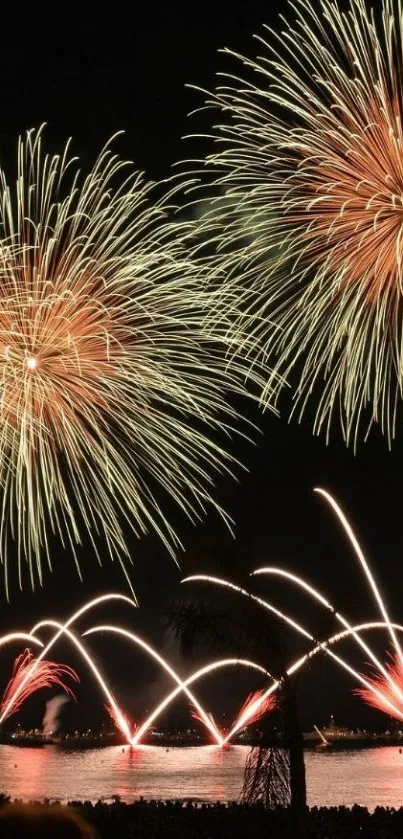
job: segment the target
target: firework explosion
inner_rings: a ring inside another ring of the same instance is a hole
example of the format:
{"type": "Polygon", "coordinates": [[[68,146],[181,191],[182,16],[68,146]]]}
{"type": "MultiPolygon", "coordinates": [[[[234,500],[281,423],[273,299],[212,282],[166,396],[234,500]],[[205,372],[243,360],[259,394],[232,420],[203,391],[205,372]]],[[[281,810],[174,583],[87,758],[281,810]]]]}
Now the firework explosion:
{"type": "MultiPolygon", "coordinates": [[[[41,653],[34,659],[16,688],[11,698],[0,712],[0,725],[10,713],[19,696],[26,686],[33,678],[41,662],[61,637],[65,636],[77,649],[94,676],[104,694],[107,701],[115,710],[117,719],[120,718],[121,724],[121,730],[124,736],[130,741],[130,732],[125,720],[118,707],[113,696],[95,663],[81,643],[70,630],[71,626],[85,614],[103,603],[114,601],[124,602],[132,606],[136,606],[135,601],[125,595],[109,593],[87,601],[82,607],[72,614],[64,624],[51,620],[40,621],[31,630],[32,641],[43,648],[41,653]],[[57,631],[45,646],[35,635],[44,626],[53,628],[57,631]]],[[[0,638],[0,646],[22,635],[21,633],[11,633],[0,638]]]]}
{"type": "MultiPolygon", "coordinates": [[[[201,723],[202,726],[205,726],[205,720],[203,716],[195,709],[190,706],[190,712],[191,718],[197,722],[201,723]]],[[[214,727],[219,734],[219,729],[211,712],[207,712],[206,715],[209,720],[214,727]]],[[[218,741],[218,745],[222,745],[222,740],[218,741]]]]}
{"type": "Polygon", "coordinates": [[[61,155],[52,157],[42,152],[42,132],[31,132],[19,142],[17,182],[9,186],[5,172],[0,169],[0,481],[2,489],[0,552],[8,588],[9,538],[16,540],[20,586],[26,561],[32,585],[42,580],[41,559],[44,555],[50,565],[51,541],[54,536],[73,553],[78,567],[77,547],[84,537],[122,561],[129,556],[124,530],[126,521],[138,537],[154,529],[173,554],[180,544],[162,509],[165,494],[195,521],[211,502],[224,515],[211,497],[213,474],[231,470],[232,457],[219,444],[220,433],[228,436],[237,415],[228,401],[228,391],[241,389],[241,367],[227,364],[223,317],[202,275],[188,260],[180,243],[181,224],[170,221],[170,196],[154,200],[154,186],[105,148],[87,177],[81,176],[67,146],[61,155]]]}
{"type": "Polygon", "coordinates": [[[391,716],[400,721],[403,721],[403,664],[399,656],[395,655],[391,656],[391,661],[387,666],[389,678],[377,672],[371,677],[367,677],[372,689],[366,688],[365,687],[356,689],[355,693],[366,703],[387,715],[391,716]]]}
{"type": "Polygon", "coordinates": [[[31,695],[44,688],[56,687],[60,688],[70,697],[75,698],[73,691],[66,683],[65,679],[70,679],[75,682],[79,682],[78,675],[71,667],[44,659],[40,660],[31,676],[32,665],[36,662],[31,651],[27,649],[15,659],[11,677],[4,691],[0,707],[1,714],[8,709],[3,719],[8,718],[19,711],[21,707],[31,695]]]}
{"type": "MultiPolygon", "coordinates": [[[[403,626],[391,622],[384,602],[369,565],[351,525],[338,503],[327,491],[317,488],[316,492],[325,499],[335,514],[351,545],[367,580],[383,620],[353,625],[316,589],[303,579],[286,570],[274,567],[260,568],[252,574],[264,574],[282,577],[307,593],[315,600],[333,613],[334,618],[345,628],[324,641],[316,641],[312,633],[288,614],[278,608],[268,601],[229,581],[208,575],[194,575],[185,579],[181,582],[197,581],[223,587],[237,594],[248,598],[274,615],[300,635],[314,644],[312,648],[292,663],[286,670],[285,676],[291,676],[297,672],[316,655],[323,653],[330,658],[353,677],[363,687],[355,691],[363,699],[382,711],[400,720],[403,719],[403,651],[397,636],[397,632],[403,632],[403,626]],[[358,672],[344,658],[333,652],[332,647],[349,636],[370,658],[376,670],[376,674],[368,677],[358,672]],[[392,664],[385,666],[361,636],[364,631],[381,628],[388,632],[393,643],[394,651],[392,664]]],[[[235,723],[223,742],[227,742],[254,719],[265,702],[270,699],[282,684],[283,678],[273,680],[267,690],[258,692],[240,711],[235,723]]]]}
{"type": "MultiPolygon", "coordinates": [[[[104,627],[109,631],[127,638],[141,648],[165,670],[169,673],[177,685],[154,709],[141,725],[131,725],[118,705],[112,692],[94,659],[70,628],[84,615],[106,602],[118,601],[133,606],[137,605],[132,599],[124,595],[108,593],[87,602],[69,617],[64,624],[54,620],[46,619],[39,621],[32,629],[30,634],[20,632],[8,633],[0,637],[0,647],[12,642],[28,640],[32,643],[42,647],[42,651],[37,657],[25,662],[27,666],[20,668],[18,679],[13,679],[13,690],[6,689],[0,711],[0,724],[17,711],[26,696],[30,694],[30,686],[38,682],[43,662],[45,673],[48,663],[44,658],[61,637],[65,637],[78,652],[101,691],[106,701],[105,706],[109,715],[128,744],[134,746],[138,745],[146,732],[151,729],[157,717],[183,692],[197,710],[199,718],[218,746],[224,742],[211,717],[204,709],[193,693],[189,691],[189,686],[204,676],[226,667],[241,667],[258,672],[267,677],[271,675],[260,665],[247,659],[232,658],[217,660],[200,668],[183,681],[166,660],[147,643],[137,636],[118,626],[104,627]],[[56,630],[54,634],[45,646],[37,636],[44,628],[56,630]]],[[[93,627],[82,634],[91,634],[105,628],[93,627]]]]}
{"type": "Polygon", "coordinates": [[[267,714],[275,710],[277,706],[277,700],[275,696],[271,695],[264,697],[264,690],[258,690],[249,694],[239,710],[234,726],[237,727],[239,720],[244,719],[245,716],[248,721],[248,726],[258,722],[260,720],[267,714]]]}
{"type": "MultiPolygon", "coordinates": [[[[125,638],[148,655],[172,678],[176,686],[155,707],[141,725],[131,725],[118,704],[105,678],[97,666],[94,658],[71,630],[72,625],[85,614],[103,603],[116,600],[134,606],[135,602],[125,595],[107,594],[87,602],[64,623],[47,619],[38,622],[29,633],[13,632],[0,637],[0,647],[10,642],[26,640],[42,647],[42,651],[22,668],[11,692],[8,685],[0,710],[0,724],[17,709],[27,696],[36,690],[41,678],[39,668],[43,662],[45,675],[48,665],[59,668],[58,675],[60,679],[71,669],[48,661],[44,658],[62,636],[69,641],[78,652],[102,692],[108,713],[129,745],[137,746],[165,709],[183,693],[195,709],[193,716],[198,719],[218,746],[224,746],[242,729],[259,720],[263,715],[276,707],[274,695],[281,686],[283,678],[274,679],[266,669],[252,660],[239,658],[218,659],[200,668],[185,679],[181,678],[171,665],[149,644],[127,629],[114,625],[102,625],[91,627],[83,631],[84,636],[107,632],[125,638]],[[189,687],[201,678],[227,667],[240,667],[257,672],[270,680],[269,687],[249,695],[240,710],[230,730],[224,734],[219,731],[211,715],[201,704],[189,687]],[[37,635],[44,628],[53,628],[54,634],[45,646],[37,635]]],[[[352,625],[319,591],[302,578],[285,569],[272,566],[259,569],[252,573],[280,577],[303,591],[325,608],[330,610],[342,629],[325,640],[318,642],[308,629],[268,601],[226,580],[206,575],[196,575],[183,581],[197,581],[220,586],[251,600],[271,613],[310,642],[310,648],[289,665],[285,675],[292,676],[319,654],[325,654],[362,687],[357,692],[360,697],[385,713],[399,720],[403,719],[403,651],[398,639],[398,633],[403,633],[403,626],[391,621],[381,594],[353,529],[345,514],[332,496],[324,490],[316,489],[334,512],[347,536],[359,562],[383,619],[352,625]],[[353,668],[344,658],[334,652],[333,647],[350,638],[370,658],[373,669],[371,675],[367,676],[353,668]],[[362,636],[369,631],[387,631],[393,644],[394,651],[392,663],[385,666],[362,636]]]]}
{"type": "MultiPolygon", "coordinates": [[[[185,680],[184,685],[189,686],[202,677],[222,668],[237,666],[243,667],[257,671],[270,678],[270,673],[258,664],[248,659],[223,659],[221,660],[216,660],[205,666],[199,669],[185,680]]],[[[137,730],[132,742],[134,746],[138,744],[145,733],[150,729],[157,718],[177,697],[182,691],[182,687],[179,686],[172,691],[156,706],[148,717],[137,730]]],[[[212,729],[207,727],[206,722],[207,717],[215,728],[216,732],[213,736],[217,745],[223,745],[224,741],[216,726],[211,714],[203,710],[204,715],[200,714],[195,708],[192,716],[200,721],[212,735],[212,729]]]]}
{"type": "MultiPolygon", "coordinates": [[[[161,669],[168,673],[177,684],[180,690],[183,691],[197,711],[204,724],[216,741],[220,742],[221,738],[215,724],[194,695],[189,689],[186,683],[178,675],[165,658],[161,655],[149,644],[142,639],[137,635],[123,628],[112,625],[99,625],[91,628],[85,631],[82,635],[87,636],[91,634],[102,632],[112,633],[125,638],[144,650],[146,653],[160,665],[161,669]]],[[[138,738],[134,737],[133,739],[138,743],[138,738]]]]}
{"type": "MultiPolygon", "coordinates": [[[[295,385],[293,413],[301,417],[310,398],[317,402],[313,430],[329,432],[333,416],[338,415],[345,440],[354,445],[361,432],[377,422],[390,441],[395,434],[397,406],[403,390],[403,279],[402,256],[403,216],[403,12],[400,0],[383,0],[378,13],[371,11],[364,0],[350,0],[348,12],[343,14],[336,1],[322,0],[316,7],[307,0],[290,3],[293,21],[282,20],[278,33],[267,26],[265,36],[258,38],[261,55],[255,61],[230,52],[239,65],[209,97],[208,104],[227,122],[216,125],[213,133],[218,147],[207,159],[206,168],[217,191],[215,203],[202,204],[197,225],[198,239],[214,241],[215,257],[211,257],[211,270],[231,278],[240,306],[240,323],[249,319],[260,358],[273,364],[275,371],[295,385]]],[[[274,381],[269,373],[267,394],[263,391],[263,404],[274,381]]]]}
{"type": "Polygon", "coordinates": [[[122,732],[122,720],[125,724],[125,728],[130,734],[129,743],[132,744],[132,738],[134,738],[137,732],[138,728],[138,724],[131,724],[127,717],[124,717],[120,711],[117,713],[114,706],[106,703],[105,708],[110,718],[118,730],[122,732]]]}

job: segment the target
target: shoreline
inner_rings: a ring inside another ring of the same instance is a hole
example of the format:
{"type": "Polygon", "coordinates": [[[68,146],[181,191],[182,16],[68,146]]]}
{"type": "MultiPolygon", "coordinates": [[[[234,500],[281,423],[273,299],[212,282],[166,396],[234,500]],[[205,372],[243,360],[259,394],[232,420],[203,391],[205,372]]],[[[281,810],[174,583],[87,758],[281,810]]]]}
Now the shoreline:
{"type": "MultiPolygon", "coordinates": [[[[208,746],[226,750],[236,747],[242,746],[249,749],[260,744],[258,740],[254,741],[237,740],[221,746],[211,742],[197,738],[190,738],[186,740],[163,738],[156,740],[147,738],[138,745],[133,746],[115,737],[95,738],[73,738],[68,739],[29,737],[12,738],[2,737],[0,741],[0,746],[11,746],[18,749],[23,748],[41,749],[48,745],[58,748],[62,751],[103,749],[113,747],[133,751],[144,748],[160,748],[166,750],[188,748],[204,748],[208,746]]],[[[337,751],[355,751],[388,747],[401,748],[403,751],[403,737],[374,736],[366,737],[343,737],[330,740],[326,745],[319,743],[308,736],[304,736],[304,751],[319,751],[325,753],[331,753],[337,751]]],[[[282,743],[276,739],[266,744],[273,747],[281,747],[282,743]]]]}

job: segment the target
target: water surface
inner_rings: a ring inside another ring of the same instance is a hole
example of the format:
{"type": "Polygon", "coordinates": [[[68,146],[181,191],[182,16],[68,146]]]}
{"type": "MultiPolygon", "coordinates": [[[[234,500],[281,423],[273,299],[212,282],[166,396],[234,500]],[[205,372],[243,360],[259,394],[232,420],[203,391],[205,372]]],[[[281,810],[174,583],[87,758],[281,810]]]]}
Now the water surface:
{"type": "MultiPolygon", "coordinates": [[[[32,748],[0,746],[0,786],[9,795],[27,800],[49,798],[63,801],[76,799],[110,799],[112,795],[119,795],[124,800],[129,801],[142,796],[146,798],[197,798],[210,801],[236,799],[240,793],[247,747],[234,745],[223,751],[215,746],[171,748],[143,746],[135,750],[114,746],[95,750],[64,751],[55,746],[32,748]]],[[[403,756],[395,746],[356,751],[322,752],[306,752],[308,800],[310,805],[351,805],[358,803],[372,809],[378,805],[401,806],[403,802],[403,756]]]]}

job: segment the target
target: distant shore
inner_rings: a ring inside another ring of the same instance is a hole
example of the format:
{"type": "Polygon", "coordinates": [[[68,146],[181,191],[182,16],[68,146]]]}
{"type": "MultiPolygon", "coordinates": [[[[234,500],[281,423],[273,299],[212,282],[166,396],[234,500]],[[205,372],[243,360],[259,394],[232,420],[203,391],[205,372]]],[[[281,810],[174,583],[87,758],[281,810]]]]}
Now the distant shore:
{"type": "MultiPolygon", "coordinates": [[[[104,748],[112,746],[119,746],[125,749],[133,748],[118,735],[54,737],[43,737],[39,735],[28,735],[15,736],[2,733],[0,737],[0,745],[6,745],[20,747],[41,747],[47,745],[54,745],[64,749],[85,749],[104,748]]],[[[391,735],[372,733],[326,734],[327,744],[322,743],[316,734],[310,732],[303,735],[305,748],[325,751],[354,750],[391,746],[403,748],[403,736],[396,734],[391,735]]],[[[141,745],[169,748],[184,748],[200,746],[213,745],[209,739],[195,736],[167,735],[156,736],[148,735],[141,741],[141,745]]],[[[259,737],[246,737],[233,739],[225,748],[236,745],[242,745],[248,747],[259,745],[259,737]]],[[[280,739],[274,738],[270,740],[265,739],[265,745],[276,747],[284,745],[280,739]]]]}

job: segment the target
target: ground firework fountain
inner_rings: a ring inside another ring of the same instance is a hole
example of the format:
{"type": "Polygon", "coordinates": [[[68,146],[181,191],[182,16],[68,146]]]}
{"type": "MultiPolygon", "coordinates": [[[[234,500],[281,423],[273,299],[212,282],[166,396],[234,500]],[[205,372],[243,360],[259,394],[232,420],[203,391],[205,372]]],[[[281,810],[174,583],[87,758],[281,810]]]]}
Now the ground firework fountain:
{"type": "Polygon", "coordinates": [[[57,687],[63,690],[68,697],[74,698],[74,693],[65,680],[69,679],[77,683],[79,679],[77,673],[69,666],[44,659],[40,660],[35,668],[33,666],[36,662],[31,651],[27,649],[15,659],[11,678],[6,687],[1,701],[0,710],[5,719],[18,712],[27,699],[42,688],[57,687]]]}
{"type": "MultiPolygon", "coordinates": [[[[326,598],[306,581],[286,570],[272,566],[258,569],[251,574],[277,575],[289,580],[292,584],[302,589],[323,606],[331,611],[336,619],[344,628],[341,632],[333,635],[323,642],[316,642],[312,633],[286,613],[267,601],[229,581],[208,575],[196,575],[186,578],[183,582],[201,582],[224,587],[239,595],[249,598],[259,606],[267,610],[314,644],[310,651],[293,662],[286,671],[286,676],[291,676],[303,667],[305,663],[320,653],[324,653],[350,674],[360,685],[360,696],[396,719],[403,719],[401,672],[403,664],[403,654],[397,632],[403,632],[403,625],[391,622],[385,605],[366,558],[350,523],[340,506],[328,491],[318,488],[315,491],[322,496],[331,507],[344,530],[364,573],[383,620],[353,625],[333,607],[326,598]],[[347,637],[351,638],[369,657],[378,675],[365,676],[349,665],[347,661],[334,652],[332,648],[347,637]],[[394,663],[388,666],[384,665],[361,636],[365,630],[383,629],[389,633],[394,649],[394,663]]],[[[240,729],[249,724],[263,703],[279,689],[282,679],[277,679],[255,700],[248,704],[246,709],[242,711],[226,738],[226,742],[238,733],[240,729]]]]}
{"type": "MultiPolygon", "coordinates": [[[[282,683],[281,677],[275,679],[259,664],[249,659],[237,658],[218,659],[200,668],[186,678],[181,678],[165,658],[137,634],[113,624],[102,624],[82,630],[82,635],[87,637],[106,632],[125,640],[141,649],[165,671],[175,683],[175,687],[160,701],[145,720],[133,727],[122,710],[90,652],[72,629],[73,625],[89,612],[103,603],[119,601],[136,607],[135,600],[124,595],[108,594],[89,601],[64,623],[53,620],[44,620],[37,623],[29,633],[9,633],[0,638],[0,647],[6,643],[29,640],[42,649],[35,659],[31,654],[24,659],[11,690],[9,686],[3,699],[0,715],[0,724],[20,707],[25,698],[52,675],[57,679],[74,673],[65,665],[57,665],[45,658],[60,638],[64,637],[73,645],[94,677],[104,697],[109,712],[122,736],[132,746],[138,745],[163,711],[182,693],[186,695],[192,707],[214,743],[223,745],[274,707],[274,695],[282,683]],[[210,713],[199,701],[192,688],[200,678],[226,668],[239,668],[258,673],[270,682],[267,688],[250,695],[244,703],[230,730],[224,733],[220,731],[210,713]],[[55,633],[45,645],[39,635],[44,629],[52,629],[55,633]]],[[[316,490],[331,507],[347,536],[363,571],[383,619],[353,625],[315,588],[309,582],[287,570],[272,566],[258,569],[252,574],[283,578],[330,611],[341,626],[341,630],[320,643],[307,628],[270,602],[227,580],[207,575],[195,575],[182,582],[200,582],[225,588],[237,595],[248,598],[275,616],[311,643],[311,649],[290,664],[285,675],[291,676],[317,655],[324,654],[350,674],[358,685],[358,693],[366,701],[399,720],[403,720],[403,655],[398,636],[403,630],[403,626],[390,620],[387,610],[368,563],[350,523],[335,499],[323,489],[316,490]],[[370,675],[365,675],[354,668],[333,649],[348,637],[370,658],[373,671],[370,675]],[[382,630],[388,632],[394,648],[393,660],[385,665],[370,647],[362,634],[382,630]]]]}

